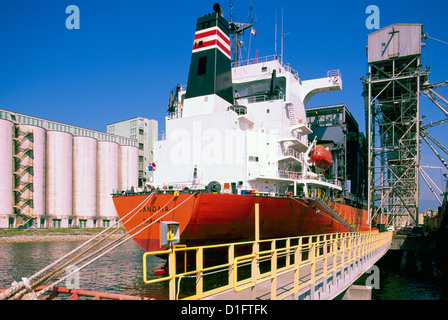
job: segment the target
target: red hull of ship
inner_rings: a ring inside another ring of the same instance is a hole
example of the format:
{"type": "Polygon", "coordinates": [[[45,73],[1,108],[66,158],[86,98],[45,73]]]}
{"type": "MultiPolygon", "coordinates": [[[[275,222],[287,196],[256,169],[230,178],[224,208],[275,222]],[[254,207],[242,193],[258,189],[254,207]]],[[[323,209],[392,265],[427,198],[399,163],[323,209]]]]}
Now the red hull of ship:
{"type": "MultiPolygon", "coordinates": [[[[153,196],[147,204],[134,211],[125,218],[125,215],[138,207],[149,195],[114,196],[113,200],[120,220],[124,217],[122,222],[126,230],[140,247],[146,251],[157,251],[162,249],[160,245],[160,222],[152,223],[163,216],[162,221],[175,221],[179,223],[181,243],[189,245],[201,245],[254,239],[255,203],[259,203],[260,213],[260,237],[263,239],[338,232],[348,232],[349,230],[335,219],[316,201],[308,199],[300,199],[224,194],[200,193],[195,195],[191,194],[181,194],[176,197],[171,194],[158,194],[153,196]]],[[[367,211],[338,203],[338,212],[342,209],[342,216],[359,231],[367,230],[367,211]]]]}

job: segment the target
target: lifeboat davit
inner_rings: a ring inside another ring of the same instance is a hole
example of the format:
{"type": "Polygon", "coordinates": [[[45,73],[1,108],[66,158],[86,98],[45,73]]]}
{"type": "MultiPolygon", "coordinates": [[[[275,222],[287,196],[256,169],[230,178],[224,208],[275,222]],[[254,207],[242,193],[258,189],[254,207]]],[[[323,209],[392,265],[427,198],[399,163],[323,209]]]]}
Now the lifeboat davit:
{"type": "Polygon", "coordinates": [[[324,170],[327,170],[333,162],[333,160],[331,152],[321,145],[317,145],[312,152],[312,153],[310,157],[311,162],[314,162],[315,166],[324,170]]]}

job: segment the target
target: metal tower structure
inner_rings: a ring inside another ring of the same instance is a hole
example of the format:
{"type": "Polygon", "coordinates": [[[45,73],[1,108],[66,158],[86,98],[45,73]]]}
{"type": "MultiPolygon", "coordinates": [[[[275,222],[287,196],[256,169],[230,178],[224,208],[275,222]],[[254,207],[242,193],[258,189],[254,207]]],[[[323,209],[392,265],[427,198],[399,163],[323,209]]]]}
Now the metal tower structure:
{"type": "MultiPolygon", "coordinates": [[[[443,119],[426,124],[421,126],[420,131],[420,135],[423,141],[425,141],[429,147],[434,153],[446,169],[448,170],[448,163],[437,149],[436,145],[443,153],[448,154],[448,148],[446,147],[430,133],[426,130],[448,122],[448,100],[438,93],[435,89],[446,86],[448,86],[448,80],[432,84],[428,83],[423,84],[420,92],[436,105],[445,116],[443,119]]],[[[431,168],[436,168],[438,167],[425,166],[421,165],[420,168],[420,174],[437,201],[442,207],[442,201],[445,196],[444,192],[437,185],[424,170],[424,167],[431,168]]],[[[436,40],[438,40],[425,35],[424,38],[430,38],[436,40]]],[[[446,193],[448,190],[445,190],[446,193]]]]}
{"type": "Polygon", "coordinates": [[[367,136],[369,152],[368,179],[368,208],[371,221],[386,223],[397,226],[403,225],[409,221],[416,224],[417,220],[419,201],[420,138],[420,94],[422,86],[427,80],[428,72],[421,66],[422,30],[422,24],[394,24],[368,35],[367,55],[368,59],[368,75],[363,78],[364,90],[363,94],[365,99],[367,136]]]}

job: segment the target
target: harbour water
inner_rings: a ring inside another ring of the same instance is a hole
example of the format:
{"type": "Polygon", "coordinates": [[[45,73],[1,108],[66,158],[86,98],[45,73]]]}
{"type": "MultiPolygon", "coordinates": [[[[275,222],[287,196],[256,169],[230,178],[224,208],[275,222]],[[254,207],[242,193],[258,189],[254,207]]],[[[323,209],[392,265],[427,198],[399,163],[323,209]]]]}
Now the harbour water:
{"type": "MultiPolygon", "coordinates": [[[[158,283],[148,286],[143,283],[142,266],[142,260],[143,250],[130,240],[79,272],[79,285],[81,289],[143,296],[160,300],[166,299],[168,295],[168,288],[166,283],[158,283]]],[[[66,253],[83,243],[78,241],[51,241],[47,242],[7,243],[0,243],[0,288],[8,288],[13,281],[18,281],[23,277],[28,277],[40,270],[66,253]]],[[[378,265],[381,272],[380,283],[380,289],[372,289],[372,300],[448,300],[448,289],[446,279],[441,275],[424,275],[413,272],[404,272],[398,268],[392,267],[380,261],[378,265]]],[[[156,257],[150,257],[149,264],[149,275],[164,266],[165,261],[156,257]]],[[[361,285],[365,278],[360,278],[357,283],[361,285]]],[[[65,287],[65,282],[60,285],[65,287]]]]}
{"type": "MultiPolygon", "coordinates": [[[[162,299],[167,296],[167,286],[162,283],[149,287],[144,285],[142,271],[142,258],[144,251],[131,240],[129,240],[79,272],[78,283],[80,289],[142,296],[158,299],[162,299]]],[[[8,288],[13,281],[19,281],[23,277],[28,277],[40,270],[83,243],[83,241],[51,241],[47,242],[5,243],[0,243],[0,288],[8,288]]],[[[149,272],[162,268],[165,261],[156,257],[152,257],[149,272]]],[[[58,286],[65,287],[67,283],[63,282],[58,286]]],[[[68,283],[69,286],[74,284],[68,283]]]]}
{"type": "MultiPolygon", "coordinates": [[[[386,255],[376,263],[380,275],[379,280],[379,289],[372,289],[372,300],[382,301],[399,300],[418,300],[422,301],[435,300],[448,300],[448,285],[446,277],[439,270],[435,264],[432,270],[419,271],[413,268],[401,269],[399,264],[391,263],[386,259],[390,258],[386,255]]],[[[366,280],[371,275],[366,273],[357,280],[354,284],[363,285],[368,285],[370,282],[366,280]]]]}

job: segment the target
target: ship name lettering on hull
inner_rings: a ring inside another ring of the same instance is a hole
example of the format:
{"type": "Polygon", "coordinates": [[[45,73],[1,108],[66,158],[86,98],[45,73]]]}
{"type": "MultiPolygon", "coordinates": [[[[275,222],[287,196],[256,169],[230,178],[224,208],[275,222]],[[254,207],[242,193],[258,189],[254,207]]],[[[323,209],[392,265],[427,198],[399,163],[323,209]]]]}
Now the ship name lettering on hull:
{"type": "Polygon", "coordinates": [[[168,206],[165,206],[164,208],[161,206],[146,206],[148,207],[144,207],[138,211],[141,212],[155,212],[153,213],[160,212],[167,212],[169,211],[168,206]]]}

